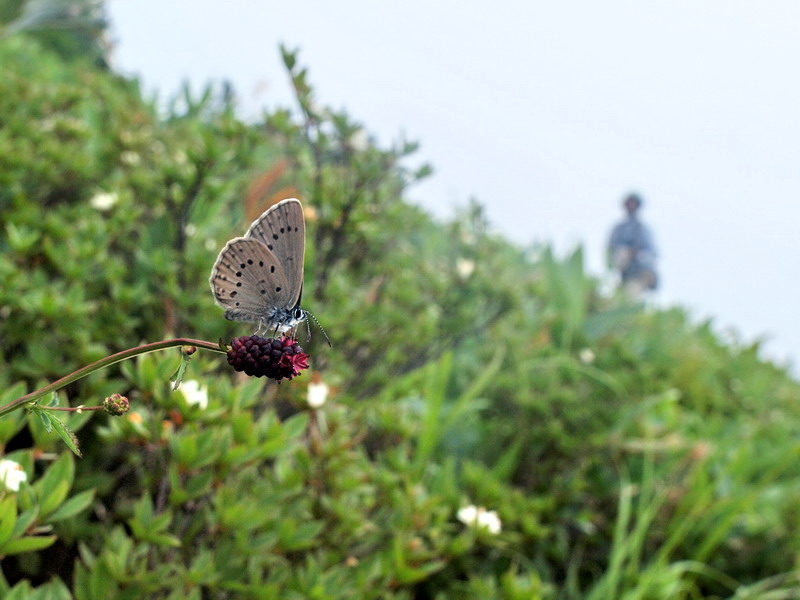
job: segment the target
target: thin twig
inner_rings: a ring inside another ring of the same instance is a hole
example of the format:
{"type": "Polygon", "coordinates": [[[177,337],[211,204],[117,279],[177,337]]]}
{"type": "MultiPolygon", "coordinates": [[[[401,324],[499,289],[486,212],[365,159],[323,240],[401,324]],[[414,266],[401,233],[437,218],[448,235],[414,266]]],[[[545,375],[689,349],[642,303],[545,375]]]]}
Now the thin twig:
{"type": "Polygon", "coordinates": [[[102,405],[92,406],[62,407],[56,407],[42,406],[38,407],[43,410],[54,411],[74,412],[79,413],[83,412],[103,410],[105,407],[102,405]]]}
{"type": "Polygon", "coordinates": [[[216,343],[186,338],[176,338],[135,347],[108,356],[83,367],[64,377],[41,388],[12,401],[0,408],[0,417],[16,409],[22,405],[55,391],[98,370],[138,355],[179,346],[194,346],[208,350],[222,353],[226,352],[216,343]]]}

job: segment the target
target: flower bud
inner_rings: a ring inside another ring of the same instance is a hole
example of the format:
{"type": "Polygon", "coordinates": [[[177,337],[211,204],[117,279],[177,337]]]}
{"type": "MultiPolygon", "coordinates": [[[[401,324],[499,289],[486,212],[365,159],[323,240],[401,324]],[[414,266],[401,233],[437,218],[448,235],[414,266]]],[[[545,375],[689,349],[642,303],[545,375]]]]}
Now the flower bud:
{"type": "Polygon", "coordinates": [[[103,405],[105,412],[114,416],[119,416],[128,412],[130,405],[128,398],[117,393],[116,393],[104,399],[103,405]]]}

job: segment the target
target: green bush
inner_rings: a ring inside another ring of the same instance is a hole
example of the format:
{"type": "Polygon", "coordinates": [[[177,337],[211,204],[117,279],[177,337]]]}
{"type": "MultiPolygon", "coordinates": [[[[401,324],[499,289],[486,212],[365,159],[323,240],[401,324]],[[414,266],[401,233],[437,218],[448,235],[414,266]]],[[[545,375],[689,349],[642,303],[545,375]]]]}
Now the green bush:
{"type": "Polygon", "coordinates": [[[77,60],[65,61],[28,37],[16,36],[0,41],[0,157],[0,268],[0,337],[5,368],[0,374],[0,406],[111,352],[173,336],[229,340],[246,328],[223,320],[206,284],[217,251],[273,200],[292,188],[304,201],[308,224],[304,305],[316,314],[334,341],[330,350],[317,332],[305,345],[313,371],[281,385],[235,376],[220,357],[198,351],[184,376],[207,389],[208,406],[170,388],[169,379],[182,359],[178,351],[143,355],[70,384],[44,404],[0,417],[0,444],[25,481],[0,493],[1,588],[6,598],[598,598],[790,597],[799,590],[794,501],[800,481],[795,463],[798,383],[758,356],[758,347],[722,342],[709,323],[693,324],[679,308],[659,312],[603,295],[584,268],[581,250],[559,258],[546,248],[527,252],[490,232],[479,205],[473,204],[451,223],[439,224],[404,200],[404,190],[430,171],[404,168],[414,144],[379,149],[347,114],[321,109],[294,52],[282,54],[295,87],[299,111],[279,110],[252,124],[237,119],[230,94],[185,94],[163,115],[141,98],[136,84],[77,60]],[[123,416],[45,409],[97,405],[114,392],[130,397],[132,411],[123,416]],[[500,533],[459,521],[459,510],[470,504],[498,513],[500,533]],[[321,409],[310,408],[306,399],[311,381],[329,385],[329,400],[321,409]],[[74,432],[84,457],[76,460],[57,432],[74,432]]]}

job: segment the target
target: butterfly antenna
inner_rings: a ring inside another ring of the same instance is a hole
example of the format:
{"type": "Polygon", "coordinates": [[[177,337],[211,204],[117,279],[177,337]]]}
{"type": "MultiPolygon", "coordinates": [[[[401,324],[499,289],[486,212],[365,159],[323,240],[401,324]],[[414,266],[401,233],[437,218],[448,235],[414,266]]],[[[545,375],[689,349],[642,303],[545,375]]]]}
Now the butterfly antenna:
{"type": "MultiPolygon", "coordinates": [[[[327,334],[316,317],[310,312],[306,311],[307,315],[311,317],[324,336],[329,346],[332,347],[332,344],[327,334]]],[[[309,328],[309,338],[310,336],[310,326],[307,321],[307,325],[309,328]]]]}

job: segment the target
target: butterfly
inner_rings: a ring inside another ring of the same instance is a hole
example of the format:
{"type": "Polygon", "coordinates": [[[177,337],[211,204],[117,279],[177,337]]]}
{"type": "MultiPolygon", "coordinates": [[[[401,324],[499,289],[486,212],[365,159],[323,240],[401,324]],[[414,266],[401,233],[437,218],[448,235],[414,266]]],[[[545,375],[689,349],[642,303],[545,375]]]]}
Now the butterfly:
{"type": "Polygon", "coordinates": [[[217,304],[225,310],[225,318],[233,321],[258,323],[258,332],[271,331],[283,333],[294,329],[309,317],[309,313],[299,306],[303,290],[305,237],[305,225],[302,205],[299,200],[292,198],[283,200],[271,207],[252,223],[245,236],[232,239],[222,249],[212,269],[209,282],[217,304]]]}

